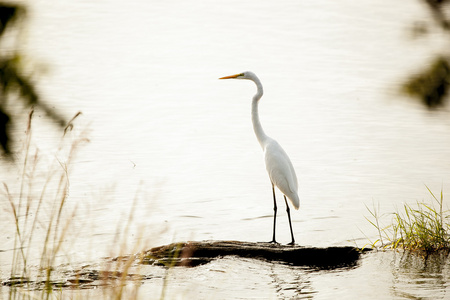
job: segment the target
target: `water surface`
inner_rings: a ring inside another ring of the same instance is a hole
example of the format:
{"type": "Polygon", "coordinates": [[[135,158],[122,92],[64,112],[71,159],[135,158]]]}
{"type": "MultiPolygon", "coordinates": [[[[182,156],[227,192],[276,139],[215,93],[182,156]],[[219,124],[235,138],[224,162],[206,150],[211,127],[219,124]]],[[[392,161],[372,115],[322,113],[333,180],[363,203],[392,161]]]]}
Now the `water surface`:
{"type": "MultiPolygon", "coordinates": [[[[82,110],[74,135],[88,127],[90,143],[79,151],[70,176],[70,203],[79,205],[77,241],[67,252],[83,261],[110,254],[118,222],[125,220],[137,194],[131,241],[145,235],[151,246],[180,239],[225,239],[263,241],[271,239],[271,186],[262,161],[262,154],[251,127],[250,104],[255,88],[250,81],[218,81],[219,77],[251,69],[259,76],[266,90],[260,104],[261,120],[267,134],[277,139],[291,157],[299,179],[300,210],[292,213],[294,231],[299,244],[319,246],[366,244],[366,235],[375,239],[376,233],[365,220],[366,206],[379,202],[381,211],[390,212],[405,203],[431,199],[424,183],[437,193],[444,188],[444,197],[448,196],[450,168],[448,150],[450,146],[448,109],[433,113],[400,94],[399,87],[406,77],[448,46],[440,31],[412,41],[409,30],[417,20],[432,23],[419,1],[342,1],[286,2],[256,1],[224,1],[212,5],[204,1],[133,2],[107,1],[47,2],[31,1],[25,51],[36,61],[46,63],[50,72],[40,77],[39,87],[45,100],[64,112],[69,117],[82,110]]],[[[42,156],[52,159],[59,136],[38,112],[32,144],[40,148],[42,156]]],[[[290,241],[286,218],[281,208],[277,235],[280,242],[290,241]]],[[[6,249],[12,249],[11,235],[2,237],[6,249]]],[[[1,177],[14,182],[14,167],[1,177]]],[[[389,290],[387,294],[401,297],[389,290]]]]}

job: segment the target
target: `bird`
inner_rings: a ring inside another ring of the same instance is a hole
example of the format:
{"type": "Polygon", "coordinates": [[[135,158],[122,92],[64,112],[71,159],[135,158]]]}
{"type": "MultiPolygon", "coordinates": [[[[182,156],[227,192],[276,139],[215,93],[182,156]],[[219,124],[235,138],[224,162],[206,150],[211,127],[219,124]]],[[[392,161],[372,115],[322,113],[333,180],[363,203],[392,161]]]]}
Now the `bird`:
{"type": "Polygon", "coordinates": [[[289,222],[290,231],[292,241],[287,245],[295,245],[295,241],[291,221],[289,205],[286,196],[297,211],[299,209],[300,203],[298,193],[298,180],[292,163],[289,157],[277,141],[266,135],[263,129],[259,118],[258,107],[259,101],[263,95],[263,87],[258,77],[253,72],[247,71],[238,74],[222,77],[218,79],[240,79],[253,81],[256,85],[257,91],[252,100],[252,108],[251,112],[253,128],[257,139],[263,151],[264,155],[265,166],[269,176],[272,186],[272,190],[274,206],[273,227],[273,237],[271,243],[278,244],[275,239],[276,225],[277,207],[275,191],[276,186],[283,194],[286,206],[286,210],[289,222]]]}

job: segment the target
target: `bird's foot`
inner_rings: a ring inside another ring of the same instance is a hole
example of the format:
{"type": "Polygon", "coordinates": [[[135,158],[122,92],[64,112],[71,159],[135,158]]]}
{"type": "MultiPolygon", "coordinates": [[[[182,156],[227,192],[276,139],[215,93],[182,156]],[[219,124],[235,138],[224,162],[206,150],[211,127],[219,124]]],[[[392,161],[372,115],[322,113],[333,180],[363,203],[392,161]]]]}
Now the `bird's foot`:
{"type": "Polygon", "coordinates": [[[268,243],[276,245],[280,245],[280,243],[279,243],[275,240],[273,240],[269,242],[268,243]]]}
{"type": "Polygon", "coordinates": [[[286,245],[296,246],[295,245],[295,241],[291,241],[291,242],[286,245]]]}

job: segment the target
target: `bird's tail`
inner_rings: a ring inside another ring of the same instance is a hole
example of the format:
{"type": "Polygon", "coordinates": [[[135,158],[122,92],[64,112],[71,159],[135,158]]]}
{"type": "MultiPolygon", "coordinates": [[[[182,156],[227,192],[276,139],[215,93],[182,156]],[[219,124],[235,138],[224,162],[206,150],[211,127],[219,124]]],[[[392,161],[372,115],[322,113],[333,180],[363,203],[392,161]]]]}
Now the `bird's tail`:
{"type": "Polygon", "coordinates": [[[298,210],[300,206],[300,201],[298,195],[295,193],[288,197],[291,201],[291,202],[296,210],[298,210]]]}

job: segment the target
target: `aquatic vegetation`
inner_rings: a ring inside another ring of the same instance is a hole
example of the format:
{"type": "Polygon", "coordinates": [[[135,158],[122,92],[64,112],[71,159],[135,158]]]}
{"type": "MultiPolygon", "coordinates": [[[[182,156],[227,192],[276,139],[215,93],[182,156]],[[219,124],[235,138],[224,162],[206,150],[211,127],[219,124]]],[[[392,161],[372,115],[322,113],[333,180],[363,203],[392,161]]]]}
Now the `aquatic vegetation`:
{"type": "Polygon", "coordinates": [[[450,216],[449,212],[444,210],[443,205],[444,201],[442,189],[439,198],[426,186],[432,198],[432,203],[429,204],[421,202],[417,202],[415,206],[404,203],[403,209],[394,213],[391,224],[387,226],[381,226],[379,210],[374,207],[373,210],[367,208],[371,215],[372,219],[366,218],[378,231],[379,238],[375,242],[371,242],[373,247],[400,249],[430,253],[442,250],[450,250],[450,225],[449,220],[450,216]]]}

